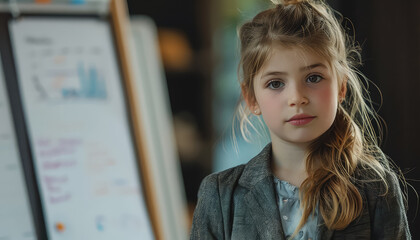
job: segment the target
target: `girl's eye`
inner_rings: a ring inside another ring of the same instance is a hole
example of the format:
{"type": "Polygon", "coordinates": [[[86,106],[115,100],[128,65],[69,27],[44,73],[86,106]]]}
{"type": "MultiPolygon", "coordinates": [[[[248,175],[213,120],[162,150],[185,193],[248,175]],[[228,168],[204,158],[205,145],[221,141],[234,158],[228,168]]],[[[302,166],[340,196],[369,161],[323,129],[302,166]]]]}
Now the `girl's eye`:
{"type": "Polygon", "coordinates": [[[316,83],[320,82],[323,78],[319,75],[312,75],[307,78],[307,82],[312,83],[316,83]]]}
{"type": "Polygon", "coordinates": [[[270,81],[268,85],[269,88],[272,89],[277,89],[281,88],[284,84],[283,82],[275,80],[271,81],[270,81]]]}

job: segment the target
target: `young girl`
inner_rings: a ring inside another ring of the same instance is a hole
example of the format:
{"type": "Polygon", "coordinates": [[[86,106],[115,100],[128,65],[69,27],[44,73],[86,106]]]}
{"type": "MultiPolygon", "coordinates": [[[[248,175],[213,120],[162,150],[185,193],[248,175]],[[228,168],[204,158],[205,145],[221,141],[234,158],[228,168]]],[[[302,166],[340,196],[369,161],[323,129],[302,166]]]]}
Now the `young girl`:
{"type": "Polygon", "coordinates": [[[322,1],[308,0],[278,1],[275,7],[260,13],[240,28],[241,54],[240,68],[242,72],[241,85],[245,106],[240,110],[242,134],[249,133],[247,126],[251,114],[257,116],[261,115],[270,133],[271,143],[246,164],[206,177],[200,187],[198,204],[195,211],[191,235],[191,239],[358,239],[411,239],[398,179],[392,170],[386,157],[378,146],[377,137],[371,122],[380,123],[373,109],[369,107],[370,102],[355,66],[360,62],[360,55],[357,48],[345,34],[333,11],[322,1]]]}

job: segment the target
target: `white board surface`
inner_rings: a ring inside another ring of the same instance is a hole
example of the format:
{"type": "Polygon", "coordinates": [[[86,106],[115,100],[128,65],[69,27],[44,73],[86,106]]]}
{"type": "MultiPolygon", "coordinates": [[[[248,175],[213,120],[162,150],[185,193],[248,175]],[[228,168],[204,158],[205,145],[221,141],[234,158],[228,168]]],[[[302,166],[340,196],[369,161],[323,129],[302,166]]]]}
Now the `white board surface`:
{"type": "Polygon", "coordinates": [[[60,239],[154,239],[141,184],[123,89],[109,23],[98,19],[78,18],[55,18],[27,17],[20,20],[13,20],[9,24],[24,112],[27,124],[34,162],[43,207],[48,237],[53,240],[60,239]]]}

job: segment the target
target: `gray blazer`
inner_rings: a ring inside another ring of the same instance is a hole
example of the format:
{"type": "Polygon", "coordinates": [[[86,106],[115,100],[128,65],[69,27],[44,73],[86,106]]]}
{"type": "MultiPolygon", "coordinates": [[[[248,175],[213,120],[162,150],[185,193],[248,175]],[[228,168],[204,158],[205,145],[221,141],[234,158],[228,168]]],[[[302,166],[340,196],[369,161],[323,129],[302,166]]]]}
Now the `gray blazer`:
{"type": "MultiPolygon", "coordinates": [[[[201,184],[198,196],[198,203],[195,209],[190,239],[260,239],[264,240],[273,239],[285,240],[276,199],[272,173],[270,169],[271,155],[271,144],[269,144],[255,157],[245,164],[206,177],[201,184]]],[[[389,193],[385,196],[380,196],[383,191],[378,183],[362,183],[358,187],[363,199],[364,208],[360,217],[355,220],[346,228],[342,230],[331,230],[327,229],[321,216],[319,218],[318,239],[324,240],[333,239],[352,239],[356,240],[373,239],[387,239],[392,240],[411,239],[399,184],[395,174],[387,177],[389,184],[389,193]]]]}

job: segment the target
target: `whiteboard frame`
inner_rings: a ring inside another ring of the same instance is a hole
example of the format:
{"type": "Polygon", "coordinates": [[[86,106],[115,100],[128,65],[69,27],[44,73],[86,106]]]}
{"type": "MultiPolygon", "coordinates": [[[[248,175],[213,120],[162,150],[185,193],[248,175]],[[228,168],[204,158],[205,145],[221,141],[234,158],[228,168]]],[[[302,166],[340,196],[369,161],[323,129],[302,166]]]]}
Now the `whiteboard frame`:
{"type": "Polygon", "coordinates": [[[163,230],[164,239],[184,240],[188,238],[189,221],[188,217],[186,200],[181,168],[176,147],[176,143],[170,106],[169,97],[162,64],[159,53],[157,28],[151,18],[144,16],[138,15],[136,16],[131,16],[130,21],[132,48],[131,55],[135,73],[134,89],[140,106],[141,119],[148,127],[144,129],[145,138],[150,160],[151,173],[156,189],[160,217],[163,230]]]}
{"type": "Polygon", "coordinates": [[[133,124],[132,125],[134,133],[135,146],[136,146],[141,173],[144,192],[146,197],[146,204],[148,208],[153,229],[157,240],[165,239],[164,228],[160,223],[163,221],[158,204],[158,194],[153,181],[152,171],[152,167],[150,163],[150,153],[146,146],[146,137],[144,127],[145,126],[141,117],[139,98],[135,89],[136,76],[131,61],[132,61],[130,43],[130,21],[128,15],[128,8],[125,1],[117,0],[111,0],[110,5],[111,22],[112,22],[114,29],[114,34],[117,46],[117,52],[119,56],[121,71],[125,84],[128,102],[133,124]]]}

